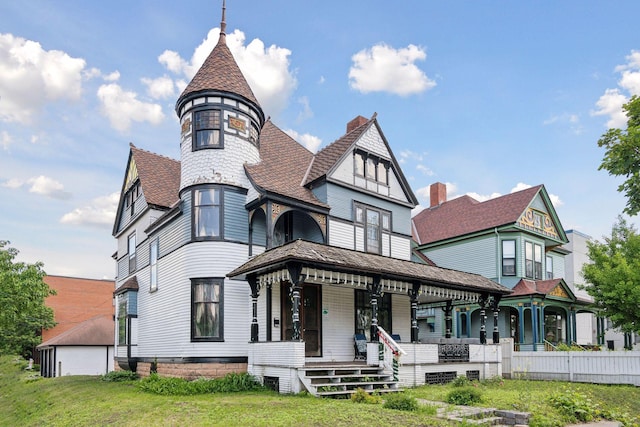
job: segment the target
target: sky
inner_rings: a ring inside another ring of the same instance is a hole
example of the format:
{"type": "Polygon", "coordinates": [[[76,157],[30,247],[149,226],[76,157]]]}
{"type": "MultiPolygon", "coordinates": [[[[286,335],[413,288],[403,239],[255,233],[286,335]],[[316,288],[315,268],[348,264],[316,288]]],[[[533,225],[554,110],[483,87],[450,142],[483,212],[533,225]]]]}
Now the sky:
{"type": "MultiPolygon", "coordinates": [[[[625,127],[626,121],[620,106],[634,94],[640,94],[640,1],[568,0],[560,2],[515,1],[327,0],[227,0],[227,43],[263,108],[275,124],[314,152],[345,134],[347,122],[359,115],[370,118],[374,113],[415,194],[423,207],[429,205],[429,184],[446,182],[449,198],[468,194],[480,201],[544,183],[565,229],[574,229],[598,239],[608,234],[627,201],[617,190],[623,179],[598,170],[604,152],[596,142],[609,127],[625,127]]],[[[179,125],[174,109],[177,98],[218,39],[222,0],[191,0],[187,2],[128,0],[105,2],[31,0],[0,3],[0,238],[20,251],[18,261],[43,263],[47,274],[112,279],[115,275],[113,224],[131,142],[138,147],[179,160],[179,125]]]]}

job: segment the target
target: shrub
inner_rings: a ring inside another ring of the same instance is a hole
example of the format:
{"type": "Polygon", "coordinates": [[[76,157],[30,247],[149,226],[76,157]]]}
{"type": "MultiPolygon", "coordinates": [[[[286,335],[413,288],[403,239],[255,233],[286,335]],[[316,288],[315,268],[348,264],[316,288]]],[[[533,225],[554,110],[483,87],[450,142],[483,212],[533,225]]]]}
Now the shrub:
{"type": "Polygon", "coordinates": [[[130,371],[123,370],[121,371],[112,371],[105,374],[101,376],[102,381],[113,382],[134,381],[140,379],[137,373],[130,371]]]}
{"type": "Polygon", "coordinates": [[[357,388],[356,392],[351,395],[351,400],[356,403],[377,404],[381,402],[381,397],[378,395],[371,395],[361,388],[357,388]]]}
{"type": "Polygon", "coordinates": [[[465,376],[457,376],[450,384],[454,387],[463,387],[468,386],[471,384],[471,380],[467,379],[469,378],[465,376]]]}
{"type": "Polygon", "coordinates": [[[552,394],[549,398],[549,402],[571,421],[576,421],[585,422],[592,421],[599,411],[589,397],[579,392],[563,388],[563,390],[552,394]]]}
{"type": "Polygon", "coordinates": [[[163,395],[190,395],[214,393],[224,393],[265,389],[256,378],[246,373],[239,374],[231,373],[222,378],[214,379],[205,379],[203,378],[190,381],[180,378],[163,378],[154,373],[139,382],[140,389],[146,392],[163,395]]]}
{"type": "Polygon", "coordinates": [[[452,390],[447,394],[446,399],[447,403],[458,405],[463,405],[467,406],[478,403],[482,401],[482,393],[479,389],[472,387],[460,387],[452,390]]]}
{"type": "Polygon", "coordinates": [[[383,405],[384,408],[391,409],[407,411],[414,411],[418,410],[418,403],[416,398],[406,395],[402,393],[392,393],[387,396],[383,405]]]}

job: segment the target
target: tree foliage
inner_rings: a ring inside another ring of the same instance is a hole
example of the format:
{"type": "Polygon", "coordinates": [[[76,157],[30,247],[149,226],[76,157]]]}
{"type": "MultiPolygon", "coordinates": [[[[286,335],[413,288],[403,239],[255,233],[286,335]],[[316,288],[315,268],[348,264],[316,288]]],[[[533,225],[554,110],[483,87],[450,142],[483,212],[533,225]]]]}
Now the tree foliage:
{"type": "Polygon", "coordinates": [[[589,285],[584,288],[594,299],[595,304],[602,310],[602,314],[613,322],[614,326],[619,328],[624,332],[640,332],[640,278],[640,236],[632,225],[629,225],[623,217],[619,216],[612,228],[611,237],[604,237],[604,242],[588,242],[588,255],[592,263],[584,265],[582,271],[585,280],[589,285]]]}
{"type": "Polygon", "coordinates": [[[606,149],[604,157],[598,170],[606,169],[612,175],[625,177],[625,181],[617,187],[619,192],[623,192],[627,198],[627,203],[624,212],[632,216],[640,213],[640,98],[635,94],[623,108],[627,116],[627,129],[623,130],[615,128],[610,129],[598,140],[598,145],[606,149]]]}
{"type": "Polygon", "coordinates": [[[56,293],[43,281],[45,274],[42,263],[29,264],[15,261],[19,251],[9,246],[10,242],[0,240],[0,354],[18,354],[26,357],[30,355],[32,349],[41,342],[40,332],[44,328],[50,328],[55,325],[53,311],[50,307],[45,306],[45,298],[56,293]]]}

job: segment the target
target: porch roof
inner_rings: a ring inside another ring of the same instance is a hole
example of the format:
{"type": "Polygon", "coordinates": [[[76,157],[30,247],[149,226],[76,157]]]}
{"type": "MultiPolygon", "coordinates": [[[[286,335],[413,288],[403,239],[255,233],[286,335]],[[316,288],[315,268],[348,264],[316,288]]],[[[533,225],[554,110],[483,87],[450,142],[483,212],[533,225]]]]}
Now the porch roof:
{"type": "Polygon", "coordinates": [[[233,279],[244,279],[253,274],[262,282],[288,279],[286,269],[288,263],[297,263],[303,266],[302,273],[306,275],[306,280],[330,284],[350,284],[354,286],[365,286],[372,281],[373,276],[381,276],[384,288],[388,290],[405,291],[416,283],[420,285],[420,294],[445,299],[454,299],[475,300],[482,294],[505,295],[511,293],[510,289],[479,275],[398,259],[300,240],[296,240],[287,244],[267,251],[257,256],[230,272],[227,276],[233,279]]]}

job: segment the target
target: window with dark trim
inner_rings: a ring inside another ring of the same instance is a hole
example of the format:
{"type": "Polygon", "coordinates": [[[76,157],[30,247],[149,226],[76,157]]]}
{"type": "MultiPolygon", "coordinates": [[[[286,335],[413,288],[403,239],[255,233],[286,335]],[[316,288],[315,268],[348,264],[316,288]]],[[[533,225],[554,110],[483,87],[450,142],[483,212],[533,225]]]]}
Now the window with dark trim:
{"type": "MultiPolygon", "coordinates": [[[[362,290],[355,290],[355,333],[362,333],[366,335],[368,341],[371,339],[370,334],[370,329],[372,317],[371,300],[371,295],[368,291],[362,290]]],[[[388,333],[392,334],[392,328],[391,293],[384,293],[382,297],[378,299],[378,324],[388,333]]]]}
{"type": "Polygon", "coordinates": [[[221,204],[222,192],[220,188],[208,187],[196,189],[192,190],[192,224],[193,222],[192,236],[194,240],[210,240],[222,238],[222,226],[223,222],[221,204]]]}
{"type": "Polygon", "coordinates": [[[516,240],[502,240],[502,276],[516,276],[516,240]]]}
{"type": "Polygon", "coordinates": [[[525,276],[528,278],[534,278],[533,257],[533,242],[525,242],[525,276]]]}
{"type": "Polygon", "coordinates": [[[191,299],[192,303],[191,314],[191,337],[192,341],[223,341],[223,284],[224,280],[221,278],[204,278],[202,279],[191,279],[191,299]]]}
{"type": "Polygon", "coordinates": [[[125,293],[118,295],[118,345],[126,345],[126,333],[127,301],[127,293],[125,293]]]}
{"type": "Polygon", "coordinates": [[[159,251],[159,239],[157,238],[150,243],[150,291],[154,291],[157,290],[158,284],[158,264],[157,266],[159,251]]]}
{"type": "Polygon", "coordinates": [[[354,154],[354,172],[356,176],[363,177],[370,181],[375,181],[380,184],[388,185],[389,162],[371,154],[360,151],[356,151],[354,154]]]}
{"type": "Polygon", "coordinates": [[[130,217],[134,216],[136,212],[135,206],[138,198],[142,194],[139,181],[130,187],[125,194],[124,199],[125,197],[125,212],[129,213],[130,217]]]}
{"type": "Polygon", "coordinates": [[[549,280],[549,279],[553,279],[553,258],[550,256],[546,256],[546,279],[549,280]]]}
{"type": "Polygon", "coordinates": [[[128,236],[128,249],[129,269],[129,273],[132,273],[136,271],[136,234],[134,233],[128,236]]]}
{"type": "Polygon", "coordinates": [[[391,227],[391,216],[390,212],[354,203],[354,222],[363,226],[365,233],[364,244],[366,252],[381,254],[382,231],[390,231],[391,227]]]}
{"type": "Polygon", "coordinates": [[[543,278],[542,277],[542,249],[541,245],[535,243],[534,248],[534,279],[538,280],[543,278]]]}
{"type": "Polygon", "coordinates": [[[194,112],[193,150],[197,150],[209,148],[223,148],[221,133],[221,110],[208,109],[194,112]]]}

